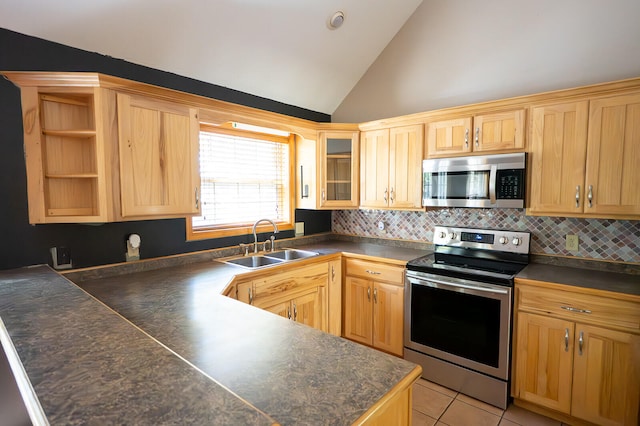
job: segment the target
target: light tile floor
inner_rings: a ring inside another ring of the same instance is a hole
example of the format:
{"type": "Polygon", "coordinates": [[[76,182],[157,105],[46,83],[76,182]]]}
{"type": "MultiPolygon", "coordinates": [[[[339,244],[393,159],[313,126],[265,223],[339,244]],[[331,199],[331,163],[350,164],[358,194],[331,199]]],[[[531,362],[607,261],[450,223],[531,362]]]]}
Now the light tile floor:
{"type": "Polygon", "coordinates": [[[474,399],[421,378],[414,386],[413,393],[413,426],[540,426],[565,426],[560,422],[512,405],[504,410],[474,399]]]}

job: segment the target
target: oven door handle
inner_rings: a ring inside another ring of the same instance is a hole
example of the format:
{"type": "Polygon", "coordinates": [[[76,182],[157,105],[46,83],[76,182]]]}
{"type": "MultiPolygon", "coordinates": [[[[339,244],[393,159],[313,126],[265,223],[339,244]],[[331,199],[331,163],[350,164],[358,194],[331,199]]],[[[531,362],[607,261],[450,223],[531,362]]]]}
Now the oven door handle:
{"type": "Polygon", "coordinates": [[[508,289],[499,289],[489,288],[458,283],[453,283],[439,280],[431,278],[425,279],[420,279],[408,278],[410,282],[420,285],[425,285],[429,287],[435,288],[450,287],[460,289],[468,289],[488,293],[508,295],[508,289]]]}

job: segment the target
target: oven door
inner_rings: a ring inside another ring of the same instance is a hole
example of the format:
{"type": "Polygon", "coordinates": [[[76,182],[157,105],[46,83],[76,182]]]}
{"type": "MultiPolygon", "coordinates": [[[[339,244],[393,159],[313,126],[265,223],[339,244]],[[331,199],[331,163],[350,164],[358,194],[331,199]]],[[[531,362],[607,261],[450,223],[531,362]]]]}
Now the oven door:
{"type": "Polygon", "coordinates": [[[509,351],[511,328],[512,289],[507,287],[419,272],[407,271],[406,277],[405,308],[405,346],[416,351],[504,380],[508,380],[509,372],[509,351]]]}

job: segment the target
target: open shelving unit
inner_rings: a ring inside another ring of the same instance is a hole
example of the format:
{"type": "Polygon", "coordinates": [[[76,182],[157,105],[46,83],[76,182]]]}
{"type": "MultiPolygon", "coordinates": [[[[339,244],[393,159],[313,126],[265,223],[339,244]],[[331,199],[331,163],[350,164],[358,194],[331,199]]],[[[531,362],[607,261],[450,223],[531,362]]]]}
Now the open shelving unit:
{"type": "Polygon", "coordinates": [[[99,216],[97,183],[98,179],[94,98],[93,94],[53,94],[44,92],[39,95],[42,141],[43,183],[46,216],[99,216]]]}

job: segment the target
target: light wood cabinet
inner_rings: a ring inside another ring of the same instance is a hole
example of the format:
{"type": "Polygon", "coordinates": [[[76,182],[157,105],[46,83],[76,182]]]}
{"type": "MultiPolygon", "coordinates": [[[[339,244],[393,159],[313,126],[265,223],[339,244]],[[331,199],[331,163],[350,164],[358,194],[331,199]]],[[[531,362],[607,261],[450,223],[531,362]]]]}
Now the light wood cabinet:
{"type": "Polygon", "coordinates": [[[525,149],[525,109],[511,110],[431,121],[426,124],[426,158],[433,158],[453,156],[467,154],[474,152],[481,153],[492,153],[522,151],[525,149]]]}
{"type": "Polygon", "coordinates": [[[621,215],[640,216],[640,192],[638,188],[640,177],[640,92],[631,94],[591,100],[589,111],[589,124],[587,148],[586,173],[584,185],[585,213],[595,214],[599,217],[621,215]]]}
{"type": "Polygon", "coordinates": [[[182,105],[163,102],[147,97],[124,94],[117,94],[120,165],[120,182],[123,218],[132,216],[197,214],[200,210],[200,182],[198,158],[199,154],[199,128],[197,109],[182,105]]]}
{"type": "Polygon", "coordinates": [[[600,425],[637,425],[640,403],[640,300],[624,300],[591,294],[586,294],[561,286],[537,286],[535,281],[516,284],[517,333],[515,341],[514,397],[549,409],[600,425]]]}
{"type": "Polygon", "coordinates": [[[358,208],[359,180],[359,133],[356,126],[341,125],[341,127],[352,127],[354,130],[326,130],[318,131],[316,141],[298,137],[296,145],[296,173],[297,177],[296,188],[296,204],[297,208],[314,209],[335,209],[358,208]]]}
{"type": "Polygon", "coordinates": [[[328,332],[337,336],[342,336],[342,263],[341,258],[329,261],[328,270],[329,278],[328,291],[328,332]]]}
{"type": "Polygon", "coordinates": [[[530,181],[530,213],[582,213],[584,203],[580,202],[583,195],[587,137],[588,101],[580,101],[541,106],[532,109],[532,119],[530,149],[531,176],[530,181]]]}
{"type": "Polygon", "coordinates": [[[21,91],[29,212],[29,223],[105,222],[112,219],[112,206],[109,193],[111,174],[109,153],[106,149],[109,140],[105,124],[116,109],[108,103],[109,91],[99,88],[68,88],[31,86],[37,82],[22,82],[21,91]]]}
{"type": "Polygon", "coordinates": [[[320,262],[309,265],[288,267],[284,270],[271,269],[271,273],[249,280],[241,280],[236,283],[238,300],[287,318],[324,331],[329,331],[328,311],[328,289],[331,273],[331,262],[320,262]]]}
{"type": "Polygon", "coordinates": [[[640,213],[640,192],[636,188],[640,178],[640,145],[638,139],[640,132],[640,93],[595,99],[538,106],[532,109],[532,128],[530,150],[531,168],[529,213],[542,214],[599,217],[637,217],[640,213]]]}
{"type": "Polygon", "coordinates": [[[30,223],[60,223],[107,222],[155,218],[182,217],[199,213],[199,126],[196,108],[166,101],[159,101],[140,95],[124,94],[113,88],[105,88],[99,75],[79,73],[41,73],[17,72],[6,74],[21,90],[30,223]]]}
{"type": "Polygon", "coordinates": [[[421,209],[421,175],[423,152],[424,129],[423,125],[406,126],[363,132],[361,136],[361,187],[360,206],[365,207],[375,208],[412,209],[421,209]]]}
{"type": "Polygon", "coordinates": [[[345,264],[344,302],[344,337],[355,341],[399,356],[403,356],[403,336],[404,288],[403,284],[404,268],[398,266],[356,259],[346,259],[345,264]]]}

